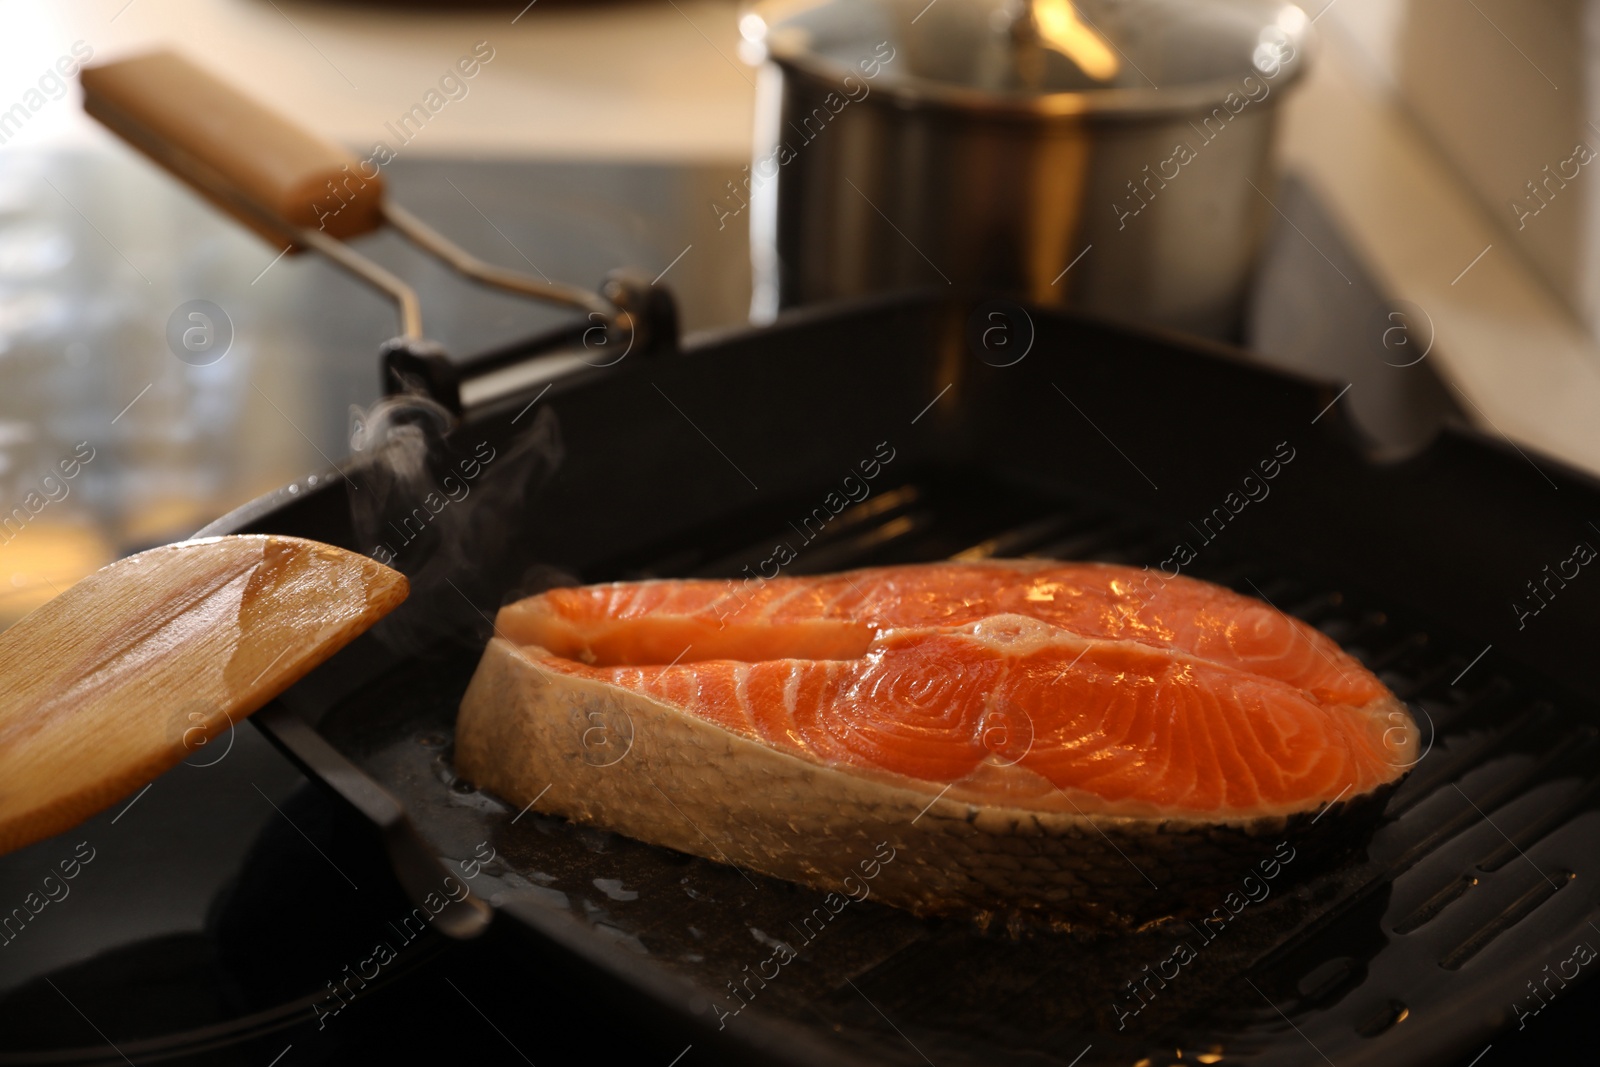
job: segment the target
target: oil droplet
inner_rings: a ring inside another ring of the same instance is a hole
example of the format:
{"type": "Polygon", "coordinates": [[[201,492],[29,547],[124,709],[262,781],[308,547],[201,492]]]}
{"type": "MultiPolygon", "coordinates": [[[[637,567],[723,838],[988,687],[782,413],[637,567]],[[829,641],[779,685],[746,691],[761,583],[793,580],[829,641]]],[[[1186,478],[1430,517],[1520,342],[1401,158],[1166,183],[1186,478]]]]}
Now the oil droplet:
{"type": "Polygon", "coordinates": [[[637,900],[639,896],[638,892],[624,889],[622,881],[618,879],[595,878],[592,883],[611,899],[618,901],[630,901],[637,900]]]}

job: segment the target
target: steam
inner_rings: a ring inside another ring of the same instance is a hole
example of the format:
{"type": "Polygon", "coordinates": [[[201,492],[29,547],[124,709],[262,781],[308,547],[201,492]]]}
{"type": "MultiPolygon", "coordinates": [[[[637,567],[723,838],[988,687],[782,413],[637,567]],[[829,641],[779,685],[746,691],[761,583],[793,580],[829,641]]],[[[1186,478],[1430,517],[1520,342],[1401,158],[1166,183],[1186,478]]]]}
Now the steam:
{"type": "Polygon", "coordinates": [[[491,629],[493,616],[508,590],[520,595],[572,581],[571,577],[527,558],[536,491],[562,463],[564,453],[558,421],[551,408],[541,407],[523,431],[505,439],[497,431],[459,426],[448,410],[427,398],[409,395],[382,398],[369,409],[351,408],[351,445],[355,455],[350,495],[351,521],[357,549],[404,573],[412,584],[409,599],[372,632],[399,653],[418,654],[452,641],[480,638],[491,629]]]}

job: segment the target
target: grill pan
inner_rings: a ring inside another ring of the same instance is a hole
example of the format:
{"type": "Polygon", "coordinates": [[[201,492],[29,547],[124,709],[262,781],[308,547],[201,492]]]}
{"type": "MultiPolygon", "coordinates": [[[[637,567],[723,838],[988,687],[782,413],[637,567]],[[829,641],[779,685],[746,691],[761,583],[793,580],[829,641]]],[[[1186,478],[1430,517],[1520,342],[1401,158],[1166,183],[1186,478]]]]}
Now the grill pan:
{"type": "MultiPolygon", "coordinates": [[[[1029,307],[1034,349],[1015,366],[990,367],[967,348],[973,302],[931,295],[809,311],[767,328],[698,339],[680,351],[565,375],[467,413],[444,447],[511,454],[541,418],[558,424],[565,458],[535,490],[493,515],[516,535],[415,595],[393,622],[430,631],[426,653],[384,631],[361,640],[256,718],[299,764],[384,825],[401,878],[414,893],[493,847],[497,861],[471,884],[495,908],[452,913],[449,933],[508,923],[532,936],[530,958],[583,972],[619,998],[627,990],[700,1028],[699,1050],[794,1063],[1130,1063],[1159,1054],[1265,1063],[1416,1063],[1464,1052],[1539,1003],[1530,992],[1592,935],[1597,832],[1593,677],[1584,668],[1582,621],[1600,604],[1579,575],[1519,628],[1512,601],[1533,603],[1526,586],[1592,538],[1600,497],[1588,477],[1454,428],[1405,463],[1374,464],[1327,386],[1248,366],[1226,350],[1029,307]],[[869,498],[840,513],[784,573],[968,555],[1033,555],[1157,566],[1181,540],[1198,548],[1191,573],[1259,596],[1320,627],[1360,657],[1417,711],[1431,747],[1389,803],[1383,826],[1332,870],[1254,906],[1206,943],[1195,929],[1163,927],[1117,938],[920,920],[870,902],[850,906],[721,1030],[711,1005],[739,1006],[726,983],[740,979],[821,902],[815,892],[512,808],[453,776],[448,745],[456,706],[489,631],[486,619],[536,562],[584,580],[751,573],[862,457],[887,440],[895,455],[869,498]],[[1204,542],[1195,528],[1280,441],[1295,451],[1270,493],[1204,542]],[[1130,1017],[1128,989],[1188,939],[1199,957],[1130,1017]]],[[[202,532],[291,532],[362,550],[351,521],[362,473],[358,468],[247,505],[202,532]]]]}
{"type": "MultiPolygon", "coordinates": [[[[1467,1052],[1562,989],[1577,944],[1597,937],[1596,679],[1586,668],[1584,623],[1600,610],[1600,580],[1560,574],[1576,543],[1600,539],[1600,486],[1586,476],[1466,430],[1450,429],[1405,462],[1375,462],[1329,386],[1252,367],[1228,349],[1017,304],[1002,311],[1025,358],[997,360],[978,343],[994,305],[943,293],[794,312],[771,327],[678,341],[669,297],[648,285],[619,286],[596,305],[626,358],[589,359],[587,324],[459,364],[422,342],[416,302],[303,226],[287,234],[390,290],[402,307],[406,338],[386,351],[386,384],[431,392],[438,405],[400,404],[386,414],[432,440],[421,482],[361,461],[286,488],[224,517],[201,533],[284,532],[392,557],[414,580],[408,604],[255,717],[290,758],[375,824],[405,891],[420,904],[454,876],[473,891],[432,920],[449,937],[517,936],[530,962],[591,987],[637,1025],[689,1033],[700,1062],[1016,1064],[1148,1062],[1417,1063],[1467,1052]],[[1381,827],[1326,870],[1282,887],[1216,932],[1169,924],[1122,936],[920,919],[865,900],[810,928],[820,893],[510,807],[452,772],[453,714],[502,601],[551,583],[659,576],[745,576],[764,571],[781,541],[796,549],[786,574],[958,556],[1031,555],[1159,566],[1181,542],[1197,551],[1186,572],[1257,595],[1321,628],[1366,662],[1418,713],[1428,752],[1389,800],[1381,827]],[[801,523],[881,448],[893,451],[869,494],[808,535],[801,523]],[[1264,499],[1230,509],[1244,477],[1285,447],[1294,452],[1264,499]],[[732,990],[782,939],[800,958],[743,998],[732,990]],[[448,474],[473,481],[471,495],[421,514],[418,489],[448,474]],[[1196,957],[1169,978],[1152,979],[1182,940],[1196,957]],[[447,430],[438,408],[460,412],[447,430]]],[[[258,229],[281,222],[219,186],[214,167],[164,161],[258,229]]]]}

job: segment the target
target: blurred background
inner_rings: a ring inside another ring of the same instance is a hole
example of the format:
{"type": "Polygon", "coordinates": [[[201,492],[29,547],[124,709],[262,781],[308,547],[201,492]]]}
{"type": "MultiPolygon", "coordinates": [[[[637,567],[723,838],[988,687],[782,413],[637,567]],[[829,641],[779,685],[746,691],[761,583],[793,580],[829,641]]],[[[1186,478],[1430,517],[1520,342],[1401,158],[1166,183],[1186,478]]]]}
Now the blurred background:
{"type": "MultiPolygon", "coordinates": [[[[81,574],[127,550],[180,537],[254,496],[325,470],[348,451],[349,408],[377,397],[377,346],[395,330],[385,301],[312,256],[287,256],[222,216],[81,113],[76,82],[55,72],[161,45],[174,48],[363,158],[381,141],[395,151],[383,170],[398,200],[490,262],[591,287],[613,266],[666,273],[691,330],[744,322],[751,309],[750,216],[737,196],[753,151],[758,77],[732,0],[484,5],[308,3],[297,0],[70,0],[0,4],[7,30],[0,53],[0,511],[45,500],[0,557],[0,620],[14,619],[81,574]],[[227,354],[206,366],[174,358],[168,320],[192,300],[208,300],[226,315],[227,354]],[[493,58],[405,142],[394,124],[477,46],[493,58]],[[59,489],[38,483],[83,441],[95,457],[59,489]]],[[[1281,95],[1260,264],[1236,338],[1264,358],[1354,385],[1345,401],[1378,442],[1403,451],[1425,441],[1441,417],[1462,417],[1531,449],[1591,468],[1600,466],[1600,361],[1595,194],[1576,147],[1600,138],[1584,46],[1595,5],[1379,0],[1308,3],[1309,70],[1281,95]]],[[[544,330],[562,314],[467,285],[388,234],[362,246],[421,289],[430,334],[466,355],[544,330]]],[[[893,202],[853,219],[879,245],[896,242],[893,202]]],[[[1158,207],[1188,195],[1180,183],[1158,207]]]]}
{"type": "MultiPolygon", "coordinates": [[[[0,532],[0,621],[11,621],[117,554],[183,537],[241,502],[327,469],[349,451],[350,408],[379,396],[378,345],[397,331],[385,300],[313,256],[287,256],[210,207],[82,113],[75,79],[54,75],[61,58],[113,59],[158,45],[176,48],[302,124],[365,155],[380,138],[398,153],[383,170],[395,197],[488,260],[593,288],[609,268],[632,265],[654,276],[683,254],[667,279],[680,289],[688,329],[739,321],[749,305],[744,224],[719,232],[709,205],[749,153],[753,72],[738,61],[734,4],[541,4],[525,13],[502,6],[457,11],[456,6],[136,1],[131,4],[4,4],[0,100],[44,104],[0,126],[0,508],[8,512],[37,490],[46,506],[0,532]],[[168,318],[192,300],[208,300],[226,315],[227,354],[203,366],[178,360],[167,340],[168,318]],[[389,129],[480,44],[492,57],[407,145],[389,129]],[[95,457],[51,499],[39,479],[87,440],[95,457]]],[[[471,353],[548,329],[562,314],[467,285],[389,234],[364,246],[423,291],[427,329],[454,352],[471,353]]]]}
{"type": "MultiPolygon", "coordinates": [[[[762,303],[760,235],[755,262],[742,182],[775,136],[758,118],[758,94],[775,92],[751,45],[762,35],[733,0],[504,3],[317,3],[286,0],[0,0],[0,496],[0,626],[7,625],[95,568],[131,551],[180,538],[265,492],[313,486],[348,453],[352,412],[380,397],[378,346],[396,332],[385,300],[314,256],[288,256],[206,204],[82,113],[76,80],[61,72],[157,46],[173,48],[363,158],[381,141],[394,151],[382,169],[394,198],[488,262],[591,288],[613,267],[634,267],[675,290],[687,332],[734,327],[776,310],[777,296],[762,303]],[[469,54],[480,70],[404,139],[394,126],[469,54]],[[199,307],[208,335],[199,351],[177,344],[199,307]]],[[[1239,313],[1220,331],[1255,359],[1331,381],[1378,456],[1414,454],[1448,421],[1477,425],[1526,452],[1600,472],[1600,202],[1590,160],[1600,146],[1600,3],[1499,0],[1309,0],[1293,25],[1307,40],[1305,71],[1280,95],[1239,313]]],[[[208,777],[179,767],[115,834],[111,811],[86,827],[121,871],[169,871],[168,880],[83,881],[77,910],[0,960],[0,994],[119,945],[198,930],[220,887],[236,877],[245,846],[277,815],[256,794],[287,804],[301,781],[252,731],[240,732],[238,752],[208,777]],[[185,826],[179,839],[137,836],[136,818],[185,826]]],[[[420,290],[428,335],[461,356],[489,350],[570,321],[571,314],[472,287],[389,233],[359,245],[420,290]]],[[[928,257],[906,233],[911,206],[870,188],[847,221],[867,247],[896,249],[910,284],[937,284],[957,261],[928,257]]],[[[7,902],[32,885],[35,847],[0,865],[7,902]]],[[[1187,178],[1155,201],[1161,210],[1203,193],[1187,178]]],[[[923,10],[930,26],[954,17],[961,0],[935,0],[923,10]]],[[[889,131],[866,131],[854,151],[870,154],[889,131]]],[[[1117,221],[1109,196],[1091,207],[1105,225],[1117,221]]]]}

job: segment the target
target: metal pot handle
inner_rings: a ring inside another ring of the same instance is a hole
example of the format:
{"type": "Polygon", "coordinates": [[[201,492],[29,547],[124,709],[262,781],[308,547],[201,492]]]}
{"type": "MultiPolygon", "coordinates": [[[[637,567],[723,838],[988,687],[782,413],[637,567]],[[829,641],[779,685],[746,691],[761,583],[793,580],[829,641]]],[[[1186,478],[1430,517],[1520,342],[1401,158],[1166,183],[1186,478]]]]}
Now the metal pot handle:
{"type": "MultiPolygon", "coordinates": [[[[660,299],[608,282],[605,295],[509,270],[480,260],[386,197],[380,172],[367,175],[356,156],[300,127],[172,51],[156,51],[82,70],[85,111],[182,181],[267,240],[288,244],[287,253],[311,248],[392,298],[399,312],[401,335],[386,348],[436,369],[446,383],[442,350],[426,341],[416,292],[396,275],[346,245],[343,239],[369,233],[388,223],[412,243],[466,277],[500,289],[583,311],[599,319],[624,344],[675,347],[676,337],[643,339],[650,331],[638,313],[660,299]]],[[[389,369],[406,363],[386,354],[389,369]]],[[[458,409],[459,395],[442,398],[458,409]]]]}

